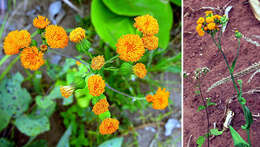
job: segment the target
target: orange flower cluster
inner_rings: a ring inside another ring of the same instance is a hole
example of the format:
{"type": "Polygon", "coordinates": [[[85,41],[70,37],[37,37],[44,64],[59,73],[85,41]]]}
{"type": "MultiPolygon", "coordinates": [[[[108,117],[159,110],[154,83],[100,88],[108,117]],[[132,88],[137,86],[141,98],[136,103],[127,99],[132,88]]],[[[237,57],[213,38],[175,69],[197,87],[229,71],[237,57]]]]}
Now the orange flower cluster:
{"type": "Polygon", "coordinates": [[[104,66],[105,62],[105,60],[103,56],[97,56],[93,58],[91,62],[91,68],[95,70],[99,70],[104,66]]]}
{"type": "Polygon", "coordinates": [[[99,100],[94,106],[92,110],[92,111],[97,115],[101,114],[109,110],[108,107],[109,107],[109,103],[107,102],[106,98],[99,100]]]}
{"type": "Polygon", "coordinates": [[[68,44],[68,37],[66,33],[66,32],[63,27],[55,25],[50,25],[46,27],[45,32],[46,30],[45,35],[46,41],[48,45],[52,48],[65,48],[68,44]]]}
{"type": "Polygon", "coordinates": [[[159,41],[158,37],[154,36],[143,36],[142,38],[143,44],[144,42],[144,47],[148,49],[149,50],[154,50],[158,48],[158,41],[159,41]]]}
{"type": "Polygon", "coordinates": [[[119,127],[119,121],[116,119],[111,118],[107,118],[105,119],[104,119],[99,127],[99,131],[102,135],[111,134],[115,132],[119,127]]]}
{"type": "Polygon", "coordinates": [[[71,96],[73,93],[75,89],[74,87],[70,86],[61,86],[60,89],[60,91],[63,97],[67,98],[71,96]]]}
{"type": "Polygon", "coordinates": [[[81,41],[81,40],[85,38],[85,30],[83,28],[79,27],[75,29],[70,33],[69,37],[71,41],[77,43],[81,41]]]}
{"type": "Polygon", "coordinates": [[[44,54],[40,51],[39,51],[37,47],[34,46],[30,47],[24,48],[22,52],[21,53],[21,62],[23,67],[27,69],[33,70],[37,70],[38,69],[43,65],[45,61],[44,62],[43,56],[44,54]]]}
{"type": "Polygon", "coordinates": [[[105,82],[100,75],[92,75],[94,76],[90,76],[88,79],[88,85],[89,93],[93,96],[100,96],[105,90],[105,82]]]}
{"type": "Polygon", "coordinates": [[[133,66],[133,68],[134,74],[140,78],[144,78],[146,75],[147,71],[145,65],[142,63],[137,63],[137,64],[133,66]]]}
{"type": "Polygon", "coordinates": [[[29,32],[25,30],[21,30],[21,31],[16,30],[11,32],[5,37],[5,39],[3,45],[4,51],[6,55],[11,55],[18,54],[20,49],[24,48],[29,46],[31,42],[31,36],[29,32]]]}
{"type": "Polygon", "coordinates": [[[165,87],[164,89],[158,88],[158,89],[155,95],[150,95],[150,94],[146,96],[146,98],[147,102],[151,102],[153,106],[153,109],[161,110],[165,109],[168,105],[168,100],[170,93],[167,91],[166,91],[165,87]]]}
{"type": "Polygon", "coordinates": [[[46,17],[42,16],[39,15],[39,16],[34,19],[33,22],[34,27],[41,29],[43,29],[47,27],[50,23],[50,22],[46,17]]]}
{"type": "Polygon", "coordinates": [[[220,27],[221,23],[221,16],[219,15],[214,15],[212,11],[206,11],[205,13],[206,15],[204,19],[204,17],[200,17],[197,21],[197,23],[196,30],[199,36],[204,36],[205,32],[210,33],[212,33],[218,31],[220,27]]]}
{"type": "Polygon", "coordinates": [[[137,35],[130,34],[120,37],[116,45],[117,49],[117,53],[119,54],[119,57],[121,60],[135,62],[139,60],[143,55],[145,52],[144,45],[141,38],[137,35]]]}

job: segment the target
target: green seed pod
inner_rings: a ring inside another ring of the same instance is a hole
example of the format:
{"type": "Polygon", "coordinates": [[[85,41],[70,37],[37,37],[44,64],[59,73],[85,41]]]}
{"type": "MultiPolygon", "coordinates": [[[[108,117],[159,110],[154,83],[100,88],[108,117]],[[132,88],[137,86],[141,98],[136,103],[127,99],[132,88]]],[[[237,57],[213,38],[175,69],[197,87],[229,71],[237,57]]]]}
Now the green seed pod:
{"type": "Polygon", "coordinates": [[[131,74],[132,72],[132,65],[126,62],[122,64],[121,63],[120,71],[122,75],[127,76],[131,74]]]}
{"type": "Polygon", "coordinates": [[[83,53],[88,52],[89,48],[91,47],[91,43],[85,38],[83,40],[76,44],[76,48],[79,52],[83,53]]]}

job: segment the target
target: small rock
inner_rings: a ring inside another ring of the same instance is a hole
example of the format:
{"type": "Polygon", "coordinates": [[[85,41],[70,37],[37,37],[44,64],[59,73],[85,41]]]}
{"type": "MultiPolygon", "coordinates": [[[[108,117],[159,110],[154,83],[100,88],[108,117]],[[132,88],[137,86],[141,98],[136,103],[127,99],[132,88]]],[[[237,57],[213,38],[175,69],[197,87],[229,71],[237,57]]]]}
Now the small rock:
{"type": "Polygon", "coordinates": [[[180,122],[177,120],[173,118],[172,118],[168,120],[165,126],[165,136],[170,136],[171,135],[173,130],[177,128],[180,128],[181,126],[180,122]]]}

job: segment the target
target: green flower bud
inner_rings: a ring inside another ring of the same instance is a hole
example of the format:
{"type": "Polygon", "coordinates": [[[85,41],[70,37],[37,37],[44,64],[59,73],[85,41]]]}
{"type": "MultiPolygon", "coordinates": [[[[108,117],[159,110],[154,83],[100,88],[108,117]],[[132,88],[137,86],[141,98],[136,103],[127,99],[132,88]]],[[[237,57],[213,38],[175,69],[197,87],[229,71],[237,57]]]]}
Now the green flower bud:
{"type": "Polygon", "coordinates": [[[33,39],[32,38],[31,45],[32,46],[37,46],[37,41],[33,39]]]}
{"type": "Polygon", "coordinates": [[[120,71],[122,75],[127,76],[131,74],[132,72],[132,65],[126,62],[122,64],[121,63],[120,71]]]}
{"type": "Polygon", "coordinates": [[[85,38],[83,40],[76,44],[76,48],[79,52],[84,53],[84,52],[88,52],[89,48],[91,47],[91,43],[85,38]]]}
{"type": "Polygon", "coordinates": [[[235,37],[238,39],[242,38],[242,33],[237,30],[235,32],[235,37]]]}

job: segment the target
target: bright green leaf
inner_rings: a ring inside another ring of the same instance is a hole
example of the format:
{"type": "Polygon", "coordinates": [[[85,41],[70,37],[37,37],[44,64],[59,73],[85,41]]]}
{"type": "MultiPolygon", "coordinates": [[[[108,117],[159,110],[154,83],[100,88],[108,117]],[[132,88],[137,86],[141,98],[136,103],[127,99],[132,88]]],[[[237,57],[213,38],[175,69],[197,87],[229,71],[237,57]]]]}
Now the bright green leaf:
{"type": "Polygon", "coordinates": [[[216,129],[210,129],[211,136],[212,135],[218,136],[223,134],[223,131],[219,131],[216,127],[216,129]]]}
{"type": "Polygon", "coordinates": [[[123,137],[118,137],[116,138],[111,139],[107,141],[106,141],[97,147],[121,147],[123,142],[124,137],[123,139],[123,137]]]}
{"type": "Polygon", "coordinates": [[[204,105],[200,105],[197,110],[197,112],[198,112],[205,109],[206,107],[204,105]]]}
{"type": "Polygon", "coordinates": [[[72,133],[72,125],[70,125],[67,129],[66,131],[61,138],[58,143],[56,147],[69,147],[69,143],[70,137],[72,133]]]}
{"type": "Polygon", "coordinates": [[[231,135],[232,135],[233,140],[234,144],[234,146],[239,147],[249,147],[249,145],[239,134],[232,126],[229,126],[231,135]]]}
{"type": "Polygon", "coordinates": [[[111,115],[109,111],[107,111],[105,112],[98,115],[98,116],[100,120],[104,120],[104,119],[112,117],[111,116],[111,115]]]}
{"type": "Polygon", "coordinates": [[[175,4],[180,7],[181,7],[182,1],[180,0],[171,0],[171,2],[175,4]]]}
{"type": "Polygon", "coordinates": [[[196,141],[197,145],[198,143],[198,147],[202,147],[202,145],[203,145],[205,141],[205,137],[203,136],[199,136],[197,140],[196,141]]]}

